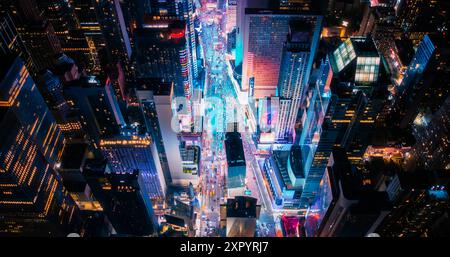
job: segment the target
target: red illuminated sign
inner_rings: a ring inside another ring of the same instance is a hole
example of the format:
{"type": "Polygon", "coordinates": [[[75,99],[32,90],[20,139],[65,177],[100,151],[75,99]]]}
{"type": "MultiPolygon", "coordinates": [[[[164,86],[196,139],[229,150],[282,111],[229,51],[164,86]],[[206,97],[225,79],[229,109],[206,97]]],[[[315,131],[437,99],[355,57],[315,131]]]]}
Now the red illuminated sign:
{"type": "Polygon", "coordinates": [[[182,29],[175,29],[171,31],[170,36],[171,39],[179,39],[184,37],[185,35],[185,31],[182,29]]]}

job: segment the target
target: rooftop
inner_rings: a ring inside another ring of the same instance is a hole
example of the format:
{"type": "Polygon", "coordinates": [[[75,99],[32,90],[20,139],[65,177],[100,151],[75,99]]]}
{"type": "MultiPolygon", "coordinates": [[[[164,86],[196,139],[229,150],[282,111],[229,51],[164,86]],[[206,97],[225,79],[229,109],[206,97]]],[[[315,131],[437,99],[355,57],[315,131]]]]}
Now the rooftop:
{"type": "Polygon", "coordinates": [[[377,49],[371,37],[352,37],[350,39],[354,49],[356,56],[371,57],[379,57],[379,54],[377,49]]]}
{"type": "Polygon", "coordinates": [[[84,160],[87,147],[87,143],[69,143],[71,144],[66,144],[66,145],[63,156],[62,155],[61,169],[80,169],[84,164],[84,160]]]}
{"type": "Polygon", "coordinates": [[[299,146],[292,146],[289,158],[290,160],[290,164],[292,171],[296,178],[305,178],[305,176],[303,168],[303,163],[301,147],[299,146]]]}
{"type": "Polygon", "coordinates": [[[230,218],[256,218],[257,214],[256,208],[257,206],[257,199],[252,197],[244,196],[237,196],[233,199],[228,199],[227,202],[227,217],[230,218]]]}
{"type": "Polygon", "coordinates": [[[236,132],[227,132],[226,135],[225,145],[228,164],[229,167],[240,166],[245,166],[245,158],[244,153],[241,136],[240,133],[236,132]]]}

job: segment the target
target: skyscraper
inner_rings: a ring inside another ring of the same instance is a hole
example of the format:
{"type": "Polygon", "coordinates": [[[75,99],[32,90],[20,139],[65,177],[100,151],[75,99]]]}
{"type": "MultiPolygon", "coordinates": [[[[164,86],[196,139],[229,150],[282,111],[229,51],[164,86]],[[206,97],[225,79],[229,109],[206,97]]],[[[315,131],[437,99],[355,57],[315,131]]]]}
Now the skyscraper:
{"type": "Polygon", "coordinates": [[[195,28],[194,23],[196,18],[194,14],[195,14],[195,6],[193,0],[178,0],[176,4],[178,5],[178,10],[180,10],[179,18],[186,22],[186,36],[188,41],[189,51],[188,50],[189,56],[189,64],[191,68],[191,71],[193,78],[197,78],[199,75],[199,70],[197,56],[197,41],[195,28]]]}
{"type": "Polygon", "coordinates": [[[246,164],[243,146],[240,132],[226,132],[225,146],[227,162],[227,183],[228,195],[231,197],[239,195],[243,195],[245,185],[246,171],[246,164]]]}
{"type": "Polygon", "coordinates": [[[226,237],[254,237],[256,232],[256,222],[259,217],[261,206],[257,204],[257,199],[251,197],[245,196],[236,196],[238,197],[227,199],[227,203],[221,206],[221,222],[223,226],[226,230],[226,237]]]}
{"type": "Polygon", "coordinates": [[[34,64],[30,53],[24,43],[10,15],[2,10],[0,13],[0,46],[1,54],[16,54],[20,56],[28,70],[32,73],[37,72],[37,69],[34,64]]]}
{"type": "MultiPolygon", "coordinates": [[[[260,9],[251,9],[247,8],[245,11],[243,33],[243,46],[242,53],[238,46],[236,55],[243,55],[242,62],[242,79],[241,90],[250,92],[249,97],[255,99],[267,96],[274,96],[279,80],[283,45],[289,32],[289,25],[292,20],[301,20],[312,25],[312,29],[313,38],[319,38],[322,17],[309,14],[300,14],[289,11],[276,11],[260,9]],[[269,31],[270,35],[266,35],[269,31]]],[[[311,46],[315,46],[315,39],[311,42],[311,46]]]]}
{"type": "Polygon", "coordinates": [[[1,233],[16,233],[21,232],[31,235],[53,234],[63,236],[71,232],[78,232],[77,228],[78,216],[76,207],[64,188],[60,175],[54,170],[61,157],[64,141],[62,134],[23,62],[17,57],[7,57],[3,56],[1,64],[0,103],[0,178],[1,182],[0,187],[1,194],[0,198],[1,233]]]}
{"type": "Polygon", "coordinates": [[[167,185],[171,184],[171,175],[168,162],[168,158],[165,150],[163,138],[160,129],[158,115],[153,97],[153,95],[161,95],[165,93],[169,95],[170,89],[172,84],[157,83],[161,89],[158,89],[155,85],[155,88],[148,88],[145,85],[136,90],[136,95],[139,103],[139,107],[142,113],[143,118],[147,133],[150,134],[156,147],[158,154],[159,160],[164,174],[164,178],[167,185]]]}
{"type": "Polygon", "coordinates": [[[168,184],[187,186],[191,183],[197,186],[199,176],[200,152],[198,135],[188,133],[186,134],[174,130],[173,123],[177,118],[174,101],[173,84],[160,84],[166,88],[165,90],[155,91],[155,95],[151,90],[138,90],[137,93],[139,101],[143,109],[145,123],[149,132],[155,139],[156,146],[160,155],[160,160],[166,180],[168,184]]]}
{"type": "Polygon", "coordinates": [[[197,35],[194,24],[196,19],[194,0],[180,0],[168,1],[142,0],[137,2],[143,9],[137,12],[143,17],[143,25],[145,28],[145,23],[161,20],[170,21],[180,20],[186,22],[185,36],[186,34],[186,42],[188,50],[187,52],[189,59],[189,69],[192,77],[197,78],[199,74],[199,70],[197,56],[197,35]]]}
{"type": "MultiPolygon", "coordinates": [[[[332,152],[326,170],[327,174],[325,178],[328,180],[328,185],[321,185],[327,192],[321,192],[316,196],[324,198],[321,199],[317,198],[317,201],[325,205],[323,209],[316,213],[310,213],[310,218],[308,218],[308,226],[317,223],[318,236],[327,237],[362,237],[374,231],[376,227],[386,216],[391,208],[387,192],[386,191],[364,190],[361,184],[361,174],[349,161],[344,149],[335,146],[332,152]]],[[[313,205],[312,210],[318,207],[313,205]]]]}
{"type": "Polygon", "coordinates": [[[401,95],[406,90],[410,87],[413,87],[415,83],[417,83],[424,71],[433,54],[436,49],[435,45],[434,45],[429,36],[425,36],[424,38],[418,46],[417,50],[406,71],[403,79],[401,84],[398,88],[398,94],[401,95]]]}
{"type": "Polygon", "coordinates": [[[109,137],[119,134],[121,125],[124,125],[125,122],[117,102],[117,99],[110,83],[108,83],[102,87],[96,77],[89,76],[91,77],[83,77],[74,81],[64,89],[64,93],[71,109],[76,113],[86,133],[96,149],[98,149],[100,140],[103,137],[109,137]]]}
{"type": "Polygon", "coordinates": [[[331,96],[322,126],[321,127],[320,137],[316,137],[315,142],[310,144],[306,143],[302,145],[302,151],[304,166],[304,172],[306,175],[305,183],[300,200],[299,208],[307,208],[318,192],[320,180],[321,180],[333,148],[335,144],[346,145],[349,140],[346,136],[348,129],[351,129],[350,123],[356,119],[356,117],[349,116],[358,106],[354,103],[359,103],[358,98],[362,94],[353,94],[351,90],[345,89],[339,96],[335,95],[331,96]]]}
{"type": "Polygon", "coordinates": [[[406,128],[416,117],[428,111],[433,115],[445,101],[449,93],[449,87],[443,86],[449,83],[450,64],[448,60],[450,56],[450,45],[447,39],[443,35],[433,34],[429,34],[424,37],[417,50],[406,72],[398,91],[396,102],[396,110],[401,114],[397,121],[402,128],[406,128]]]}
{"type": "Polygon", "coordinates": [[[294,128],[297,119],[297,115],[299,110],[309,83],[309,79],[318,42],[320,33],[320,22],[316,23],[309,23],[306,21],[291,21],[289,25],[289,33],[286,41],[283,47],[278,83],[277,94],[280,98],[280,116],[276,131],[277,131],[276,140],[284,142],[289,141],[293,142],[294,128]]]}
{"type": "Polygon", "coordinates": [[[47,101],[48,106],[53,112],[56,120],[59,123],[66,121],[69,111],[69,107],[67,102],[63,94],[63,86],[61,80],[53,73],[49,70],[45,70],[40,74],[40,78],[42,86],[41,86],[44,97],[47,101]]]}
{"type": "Polygon", "coordinates": [[[438,35],[428,34],[420,44],[406,72],[399,91],[394,109],[397,114],[393,116],[402,128],[412,128],[413,135],[417,141],[414,145],[412,153],[415,157],[408,160],[412,167],[420,167],[428,169],[446,169],[448,166],[448,162],[444,156],[448,156],[448,138],[447,134],[448,112],[448,104],[450,95],[449,82],[450,64],[448,60],[450,55],[450,46],[447,40],[438,35]]]}
{"type": "Polygon", "coordinates": [[[36,68],[37,72],[47,68],[51,67],[52,59],[53,55],[61,52],[61,45],[53,27],[53,24],[42,16],[35,0],[31,0],[11,1],[7,0],[2,8],[3,10],[8,12],[16,26],[18,32],[27,48],[35,50],[30,52],[30,55],[36,68]]]}
{"type": "Polygon", "coordinates": [[[364,87],[377,82],[379,78],[379,75],[381,59],[377,49],[371,37],[352,37],[343,42],[333,53],[330,58],[333,69],[336,74],[339,73],[344,74],[347,80],[345,81],[353,81],[358,84],[359,87],[364,87]],[[346,71],[350,72],[345,73],[346,71]]]}
{"type": "Polygon", "coordinates": [[[185,32],[186,26],[185,22],[181,21],[150,21],[143,26],[145,27],[135,30],[136,65],[136,77],[144,79],[146,78],[161,79],[166,82],[175,84],[175,95],[189,97],[192,93],[192,78],[190,74],[188,49],[185,32]]]}
{"type": "Polygon", "coordinates": [[[35,65],[38,71],[52,67],[53,56],[62,52],[61,45],[52,25],[48,20],[41,20],[37,21],[30,21],[25,30],[20,33],[28,49],[34,49],[31,53],[32,58],[35,65]]]}
{"type": "Polygon", "coordinates": [[[112,211],[108,216],[110,217],[116,231],[121,235],[144,236],[150,236],[158,233],[158,226],[150,200],[143,193],[138,181],[139,179],[138,171],[131,173],[110,173],[106,175],[108,180],[107,193],[108,209],[112,211]]]}
{"type": "Polygon", "coordinates": [[[164,198],[166,191],[166,185],[153,140],[150,137],[141,135],[135,135],[131,136],[118,136],[110,138],[101,139],[100,143],[100,147],[104,155],[108,160],[110,164],[112,172],[119,174],[126,173],[133,174],[136,170],[138,173],[138,181],[143,197],[156,201],[164,198]]]}

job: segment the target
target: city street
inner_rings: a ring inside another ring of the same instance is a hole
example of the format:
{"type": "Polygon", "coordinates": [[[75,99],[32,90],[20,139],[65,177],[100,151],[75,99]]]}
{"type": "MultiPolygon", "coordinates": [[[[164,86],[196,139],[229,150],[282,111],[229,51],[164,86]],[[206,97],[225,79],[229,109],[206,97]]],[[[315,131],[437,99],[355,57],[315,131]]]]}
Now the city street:
{"type": "MultiPolygon", "coordinates": [[[[204,56],[206,73],[204,93],[204,98],[217,98],[222,101],[222,105],[214,103],[205,107],[205,124],[203,140],[200,195],[201,203],[201,209],[197,224],[199,224],[198,236],[218,236],[215,229],[219,227],[219,219],[220,205],[226,201],[225,183],[226,167],[226,158],[224,148],[224,137],[226,129],[226,99],[237,100],[237,95],[228,75],[225,57],[226,51],[226,39],[222,29],[225,23],[223,19],[225,10],[219,8],[214,10],[201,9],[198,13],[201,24],[200,42],[201,42],[204,56]]],[[[275,228],[271,203],[263,181],[261,170],[256,155],[256,149],[248,133],[243,132],[242,137],[247,165],[246,187],[251,196],[257,198],[262,207],[258,229],[258,236],[275,236],[275,228]]]]}
{"type": "MultiPolygon", "coordinates": [[[[197,236],[219,236],[217,229],[219,226],[220,214],[220,204],[224,202],[225,193],[224,188],[225,163],[226,159],[223,145],[225,125],[225,102],[222,103],[223,109],[219,109],[220,105],[211,105],[206,107],[205,114],[205,121],[206,127],[204,128],[203,139],[202,160],[200,190],[201,209],[198,224],[200,225],[197,236]]],[[[223,88],[225,77],[226,79],[225,66],[224,38],[220,34],[220,25],[217,21],[216,12],[203,9],[198,12],[201,23],[200,41],[204,52],[206,75],[205,81],[204,96],[206,98],[216,97],[222,99],[230,92],[223,88]]]]}

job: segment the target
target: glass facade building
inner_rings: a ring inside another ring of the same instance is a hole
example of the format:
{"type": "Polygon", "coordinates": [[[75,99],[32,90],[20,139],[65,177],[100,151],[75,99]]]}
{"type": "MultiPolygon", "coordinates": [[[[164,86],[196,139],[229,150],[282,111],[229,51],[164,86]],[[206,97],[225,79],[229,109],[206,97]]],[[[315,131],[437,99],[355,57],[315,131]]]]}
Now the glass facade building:
{"type": "Polygon", "coordinates": [[[426,35],[419,45],[414,56],[405,73],[403,80],[398,89],[399,94],[402,94],[407,88],[416,83],[417,83],[431,58],[436,48],[428,35],[426,35]]]}
{"type": "Polygon", "coordinates": [[[136,68],[136,75],[138,79],[159,79],[165,82],[174,82],[175,85],[174,90],[175,96],[185,96],[189,98],[192,94],[192,81],[189,45],[185,34],[186,24],[184,21],[166,21],[162,22],[150,21],[142,28],[135,30],[135,42],[136,54],[135,58],[136,68]]]}
{"type": "Polygon", "coordinates": [[[246,164],[241,136],[239,132],[226,132],[225,146],[227,162],[227,169],[228,167],[227,176],[227,189],[239,188],[243,188],[246,184],[244,183],[246,176],[246,164]]]}
{"type": "Polygon", "coordinates": [[[115,138],[103,139],[100,142],[100,146],[104,155],[108,160],[110,164],[112,172],[120,174],[123,173],[131,173],[138,172],[138,180],[140,187],[143,192],[143,196],[149,199],[155,200],[164,198],[165,194],[165,183],[162,169],[157,169],[156,166],[159,162],[156,151],[156,148],[153,141],[150,137],[142,136],[120,136],[115,138]]]}
{"type": "MultiPolygon", "coordinates": [[[[246,8],[245,13],[243,43],[243,53],[236,52],[237,55],[243,54],[242,71],[242,82],[241,89],[245,91],[249,90],[250,85],[250,81],[254,81],[253,96],[254,99],[275,95],[279,79],[283,45],[286,41],[286,37],[289,33],[289,25],[291,21],[298,20],[308,22],[316,25],[313,32],[319,33],[322,17],[308,14],[298,14],[287,11],[278,11],[259,9],[252,9],[246,8]]],[[[238,47],[237,51],[241,51],[238,47]]]]}
{"type": "Polygon", "coordinates": [[[63,186],[61,177],[55,170],[61,157],[64,144],[64,137],[50,112],[23,62],[18,58],[3,58],[0,68],[2,79],[0,85],[0,192],[0,217],[3,221],[0,233],[22,233],[33,235],[45,234],[62,235],[73,231],[78,209],[63,186]]]}
{"type": "Polygon", "coordinates": [[[350,63],[356,56],[356,54],[354,48],[352,44],[351,39],[348,39],[342,43],[333,53],[334,58],[337,66],[337,71],[340,71],[350,63]]]}
{"type": "Polygon", "coordinates": [[[335,73],[339,73],[343,72],[351,67],[352,77],[355,83],[360,84],[369,84],[378,82],[379,70],[381,59],[377,49],[373,41],[370,37],[353,37],[346,40],[334,51],[331,59],[333,68],[335,73]]]}
{"type": "Polygon", "coordinates": [[[358,83],[367,83],[376,82],[379,71],[380,61],[380,57],[360,57],[358,58],[357,59],[357,64],[355,78],[355,82],[358,83]]]}
{"type": "Polygon", "coordinates": [[[307,88],[308,88],[310,74],[312,69],[314,57],[316,52],[320,34],[321,22],[320,20],[298,20],[289,22],[289,32],[287,40],[283,46],[277,89],[277,96],[281,97],[281,108],[280,116],[276,131],[277,131],[276,140],[282,142],[293,141],[294,129],[297,120],[297,116],[307,88]]]}

